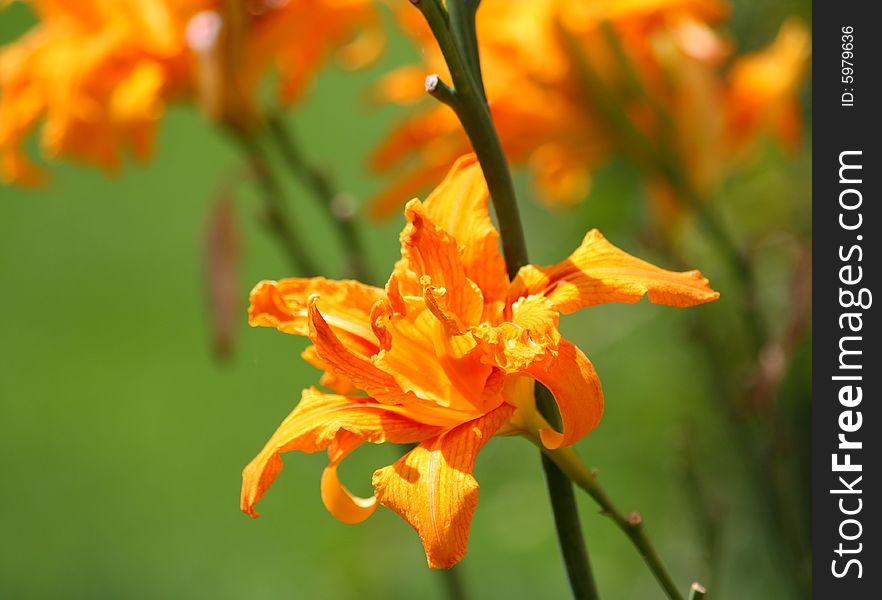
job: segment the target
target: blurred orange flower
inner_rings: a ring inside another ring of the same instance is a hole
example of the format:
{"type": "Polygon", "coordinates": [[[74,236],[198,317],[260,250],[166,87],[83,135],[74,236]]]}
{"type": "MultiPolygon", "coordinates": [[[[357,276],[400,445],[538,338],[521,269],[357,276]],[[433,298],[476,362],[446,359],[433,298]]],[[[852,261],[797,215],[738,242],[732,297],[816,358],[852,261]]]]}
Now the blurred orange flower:
{"type": "Polygon", "coordinates": [[[333,394],[310,388],[243,473],[241,510],[256,517],[255,506],[282,469],[281,452],[327,450],[330,458],[320,484],[324,504],[335,517],[347,523],[361,522],[381,504],[394,509],[415,528],[425,546],[429,567],[450,567],[464,556],[479,486],[472,472],[478,451],[493,435],[535,431],[548,449],[572,444],[596,427],[604,408],[601,384],[589,359],[558,332],[559,315],[606,302],[637,302],[646,294],[652,302],[685,308],[718,298],[699,271],[679,273],[664,270],[620,251],[594,229],[568,259],[552,267],[525,266],[510,282],[498,246],[498,234],[489,217],[487,187],[475,158],[460,158],[442,184],[423,202],[411,200],[405,208],[407,224],[401,235],[401,255],[384,290],[353,281],[332,281],[320,278],[260,282],[251,293],[250,324],[308,337],[312,343],[302,357],[325,372],[321,381],[333,394]],[[338,481],[337,468],[342,460],[364,442],[418,443],[405,457],[373,474],[374,497],[356,498],[338,481]],[[554,431],[536,412],[532,385],[538,379],[555,396],[564,430],[554,431]]]}
{"type": "MultiPolygon", "coordinates": [[[[636,131],[655,152],[676,158],[692,185],[703,192],[717,183],[757,140],[770,133],[790,146],[797,142],[801,123],[798,97],[805,75],[810,50],[809,33],[800,21],[786,22],[774,44],[754,55],[733,55],[729,40],[717,29],[728,19],[729,7],[725,0],[483,0],[478,15],[478,37],[488,101],[506,154],[513,163],[527,167],[542,198],[551,204],[570,204],[582,200],[589,191],[592,173],[616,152],[646,160],[622,130],[623,125],[636,131]],[[624,124],[610,117],[609,108],[623,112],[624,124]]],[[[372,208],[378,217],[392,213],[400,202],[442,175],[455,158],[470,148],[451,109],[423,98],[422,79],[433,72],[446,77],[446,65],[418,12],[404,6],[399,12],[404,29],[420,43],[425,57],[424,66],[408,66],[391,73],[378,85],[378,98],[405,105],[426,102],[392,131],[371,159],[376,170],[395,172],[394,183],[377,197],[372,208]]],[[[659,177],[645,163],[650,179],[659,177]]]]}
{"type": "Polygon", "coordinates": [[[0,50],[0,178],[21,183],[39,183],[42,173],[28,160],[21,146],[42,119],[41,147],[48,156],[78,159],[114,171],[127,149],[141,160],[149,155],[156,126],[168,102],[197,99],[211,116],[239,129],[252,126],[258,117],[256,105],[260,80],[273,65],[279,69],[279,100],[287,105],[300,99],[318,69],[334,49],[350,67],[375,56],[383,43],[372,0],[126,0],[27,0],[40,22],[17,41],[0,50]]]}

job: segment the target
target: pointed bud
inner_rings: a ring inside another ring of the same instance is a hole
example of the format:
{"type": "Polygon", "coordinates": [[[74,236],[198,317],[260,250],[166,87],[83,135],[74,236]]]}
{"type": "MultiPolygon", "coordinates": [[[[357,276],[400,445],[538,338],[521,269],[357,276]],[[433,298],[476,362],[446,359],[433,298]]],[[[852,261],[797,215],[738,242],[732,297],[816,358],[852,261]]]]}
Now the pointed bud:
{"type": "Polygon", "coordinates": [[[229,193],[225,191],[220,193],[212,208],[207,222],[204,249],[205,289],[208,313],[214,351],[218,359],[227,359],[231,356],[236,326],[240,320],[239,275],[239,261],[240,251],[239,236],[233,201],[229,193]]]}

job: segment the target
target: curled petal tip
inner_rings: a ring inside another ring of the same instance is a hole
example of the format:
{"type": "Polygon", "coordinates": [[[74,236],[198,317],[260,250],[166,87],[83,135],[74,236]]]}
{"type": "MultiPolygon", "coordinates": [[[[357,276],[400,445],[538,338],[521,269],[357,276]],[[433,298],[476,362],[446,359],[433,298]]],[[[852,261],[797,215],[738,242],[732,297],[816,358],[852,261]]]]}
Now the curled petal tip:
{"type": "Polygon", "coordinates": [[[338,520],[346,524],[357,524],[363,522],[373,514],[379,505],[375,495],[368,498],[363,498],[353,495],[339,480],[336,465],[329,465],[323,473],[321,483],[321,494],[323,503],[329,512],[338,520]]]}
{"type": "Polygon", "coordinates": [[[563,444],[564,438],[563,434],[550,428],[542,428],[539,432],[541,442],[544,447],[550,450],[559,449],[563,444]]]}
{"type": "MultiPolygon", "coordinates": [[[[240,510],[244,513],[252,518],[258,518],[260,515],[255,508],[256,503],[259,498],[254,498],[252,494],[246,494],[246,490],[243,490],[240,503],[240,510]]],[[[243,479],[247,480],[249,475],[247,467],[243,475],[243,479]]]]}

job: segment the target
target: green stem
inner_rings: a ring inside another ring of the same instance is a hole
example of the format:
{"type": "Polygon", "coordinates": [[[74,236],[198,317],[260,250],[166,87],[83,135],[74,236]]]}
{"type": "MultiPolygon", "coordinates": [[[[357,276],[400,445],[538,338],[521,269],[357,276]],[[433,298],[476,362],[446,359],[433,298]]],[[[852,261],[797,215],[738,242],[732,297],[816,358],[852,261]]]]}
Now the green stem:
{"type": "MultiPolygon", "coordinates": [[[[542,453],[542,465],[549,491],[556,528],[574,598],[581,599],[598,599],[599,595],[581,528],[573,485],[568,477],[546,454],[542,453]]],[[[561,429],[560,417],[554,407],[555,402],[552,394],[545,386],[538,384],[535,392],[538,410],[555,429],[561,429]]]]}
{"type": "Polygon", "coordinates": [[[283,161],[294,176],[309,189],[336,228],[344,245],[350,273],[354,277],[364,282],[377,283],[370,280],[365,263],[365,252],[358,232],[351,214],[346,214],[340,206],[338,194],[334,191],[328,177],[318,168],[313,165],[306,159],[280,116],[274,115],[267,120],[268,129],[278,148],[283,161]]]}
{"type": "MultiPolygon", "coordinates": [[[[513,279],[520,268],[529,263],[526,244],[509,167],[485,99],[477,54],[477,42],[473,32],[477,1],[473,2],[474,9],[458,4],[468,0],[448,0],[448,6],[453,8],[452,15],[448,13],[438,0],[412,0],[423,14],[438,43],[451,74],[453,89],[443,85],[437,77],[427,79],[427,90],[450,106],[456,113],[472,145],[486,179],[499,225],[504,257],[509,278],[513,279]],[[473,57],[470,66],[466,57],[471,53],[473,57]],[[467,30],[471,21],[472,33],[467,30]]],[[[560,546],[573,595],[579,600],[596,600],[598,596],[582,534],[572,484],[556,465],[543,457],[543,464],[560,546]]],[[[552,420],[556,418],[552,400],[543,402],[540,397],[540,405],[546,418],[552,420]]]]}
{"type": "Polygon", "coordinates": [[[471,0],[448,0],[446,4],[450,22],[450,29],[456,45],[459,49],[473,76],[482,100],[486,103],[486,98],[481,71],[480,57],[476,31],[476,14],[479,2],[471,0]]]}
{"type": "Polygon", "coordinates": [[[574,482],[594,499],[601,508],[603,514],[611,519],[632,542],[670,600],[684,600],[682,596],[645,532],[642,517],[637,513],[631,513],[626,517],[613,503],[595,477],[582,463],[571,447],[566,447],[553,450],[544,449],[538,437],[531,437],[532,441],[574,482]]]}
{"type": "Polygon", "coordinates": [[[439,0],[418,0],[414,3],[420,9],[440,47],[451,74],[456,102],[453,107],[471,143],[482,168],[491,196],[499,225],[504,257],[510,278],[514,278],[519,268],[528,264],[527,250],[509,167],[487,105],[481,94],[479,86],[456,44],[454,36],[450,30],[449,16],[439,0]]]}
{"type": "Polygon", "coordinates": [[[446,590],[446,595],[449,600],[466,600],[470,597],[467,592],[465,584],[461,575],[461,569],[458,565],[447,569],[442,569],[439,573],[444,583],[446,590]]]}
{"type": "Polygon", "coordinates": [[[295,231],[294,224],[288,213],[282,189],[261,147],[251,135],[233,130],[233,137],[244,151],[262,194],[266,212],[266,225],[280,243],[293,269],[301,276],[309,277],[318,274],[318,268],[300,241],[302,237],[295,231]]]}

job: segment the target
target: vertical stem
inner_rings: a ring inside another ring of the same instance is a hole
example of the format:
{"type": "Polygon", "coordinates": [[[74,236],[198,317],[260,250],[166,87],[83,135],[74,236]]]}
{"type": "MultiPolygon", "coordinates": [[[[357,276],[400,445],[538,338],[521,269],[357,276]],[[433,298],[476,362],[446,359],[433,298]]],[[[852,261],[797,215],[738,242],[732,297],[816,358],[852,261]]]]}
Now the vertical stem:
{"type": "Polygon", "coordinates": [[[448,600],[468,600],[469,596],[466,590],[465,584],[461,576],[462,572],[460,566],[456,566],[446,569],[442,569],[439,573],[444,583],[446,590],[448,600]]]}
{"type": "MultiPolygon", "coordinates": [[[[448,98],[450,105],[456,113],[475,151],[485,177],[499,224],[504,256],[509,278],[514,278],[520,268],[528,263],[527,249],[513,185],[508,165],[485,99],[477,59],[477,45],[475,35],[468,33],[468,21],[474,31],[474,11],[463,5],[466,0],[448,0],[448,6],[454,9],[448,14],[438,0],[412,0],[422,12],[438,43],[450,71],[454,87],[448,98]],[[465,56],[474,55],[472,68],[467,64],[465,56]],[[457,39],[465,48],[457,47],[457,39]],[[473,43],[474,50],[467,50],[473,43]]],[[[542,458],[559,541],[572,592],[577,600],[596,600],[598,596],[583,539],[572,484],[564,473],[553,462],[542,458]]],[[[546,396],[539,404],[544,416],[551,420],[556,418],[552,400],[546,396]]]]}
{"type": "Polygon", "coordinates": [[[476,24],[475,18],[478,7],[478,0],[450,0],[447,5],[450,22],[450,29],[456,45],[460,50],[465,61],[472,74],[481,97],[486,103],[486,97],[481,70],[480,57],[477,41],[476,24]]]}
{"type": "Polygon", "coordinates": [[[510,279],[515,276],[518,269],[528,263],[526,244],[516,201],[516,197],[508,165],[487,105],[482,98],[478,85],[464,60],[451,32],[449,17],[438,0],[411,0],[420,9],[435,37],[451,73],[456,101],[452,106],[460,120],[478,158],[488,185],[499,224],[504,255],[510,279]]]}
{"type": "Polygon", "coordinates": [[[255,176],[264,200],[267,226],[280,243],[292,267],[302,276],[313,276],[319,272],[316,265],[301,243],[301,237],[295,230],[293,222],[290,218],[285,203],[282,189],[271,168],[262,149],[252,136],[246,133],[234,131],[233,137],[243,149],[255,176]]]}
{"type": "MultiPolygon", "coordinates": [[[[578,599],[598,599],[599,595],[590,562],[580,523],[573,485],[567,476],[544,452],[541,457],[543,469],[549,491],[556,528],[570,584],[574,597],[578,599]]],[[[561,428],[560,418],[555,409],[553,396],[545,386],[537,383],[536,390],[537,408],[556,430],[561,428]]]]}
{"type": "Polygon", "coordinates": [[[365,252],[351,214],[344,214],[345,207],[340,207],[338,196],[333,189],[327,176],[305,158],[294,138],[286,127],[281,117],[276,114],[268,119],[267,125],[270,133],[279,149],[282,158],[292,174],[296,177],[308,188],[335,226],[345,248],[349,269],[353,277],[365,282],[374,283],[368,275],[365,263],[365,252]]]}

